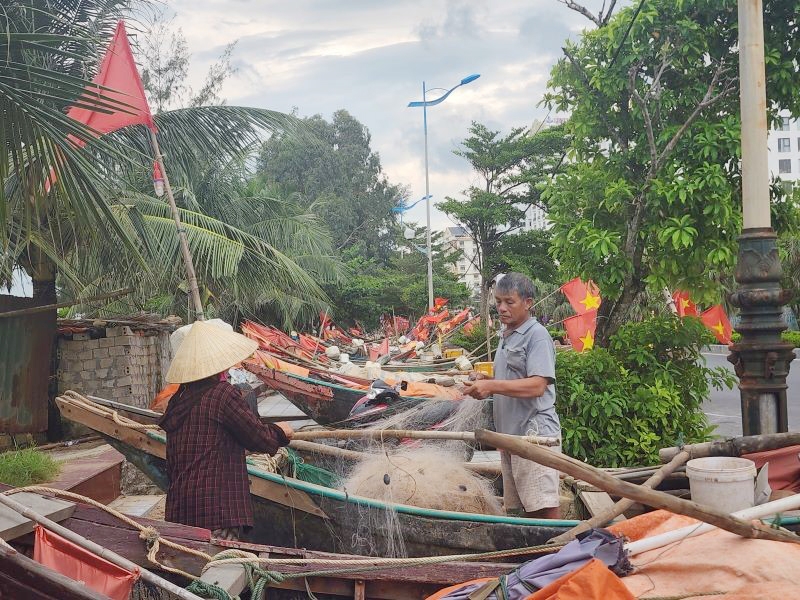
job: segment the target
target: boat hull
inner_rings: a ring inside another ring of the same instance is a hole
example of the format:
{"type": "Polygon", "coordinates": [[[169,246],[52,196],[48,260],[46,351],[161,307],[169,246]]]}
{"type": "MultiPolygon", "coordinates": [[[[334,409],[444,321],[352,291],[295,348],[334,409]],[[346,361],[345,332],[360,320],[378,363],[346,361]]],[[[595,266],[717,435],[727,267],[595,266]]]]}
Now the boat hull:
{"type": "MultiPolygon", "coordinates": [[[[250,542],[324,551],[376,556],[387,556],[398,553],[403,549],[408,556],[425,556],[483,552],[539,545],[564,531],[564,527],[536,526],[521,526],[511,523],[485,523],[473,521],[438,519],[369,507],[324,496],[308,494],[325,517],[298,509],[252,494],[256,525],[249,533],[250,542]]],[[[109,437],[109,442],[163,490],[167,491],[166,461],[109,437]]]]}

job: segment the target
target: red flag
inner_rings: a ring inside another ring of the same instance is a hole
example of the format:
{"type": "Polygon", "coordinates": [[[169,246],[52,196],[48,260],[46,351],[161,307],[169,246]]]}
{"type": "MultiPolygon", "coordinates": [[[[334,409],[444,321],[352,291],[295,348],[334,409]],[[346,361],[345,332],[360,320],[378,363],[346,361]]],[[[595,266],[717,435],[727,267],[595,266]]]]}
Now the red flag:
{"type": "MultiPolygon", "coordinates": [[[[101,112],[75,106],[69,110],[68,116],[90,127],[102,135],[130,125],[141,124],[148,126],[151,130],[156,131],[154,120],[145,96],[143,86],[131,50],[123,21],[119,21],[114,36],[104,57],[99,71],[92,82],[109,90],[87,85],[84,98],[89,99],[111,100],[127,105],[111,113],[101,112]]],[[[73,140],[77,145],[83,145],[83,141],[73,140]]]]}
{"type": "Polygon", "coordinates": [[[80,581],[88,588],[114,600],[125,600],[129,598],[133,587],[140,574],[138,567],[134,572],[128,571],[58,535],[37,525],[35,531],[34,560],[74,580],[80,581]]]}
{"type": "Polygon", "coordinates": [[[672,297],[675,303],[677,311],[678,317],[693,316],[697,316],[698,314],[696,304],[690,300],[689,293],[685,291],[676,290],[672,297]]]}
{"type": "Polygon", "coordinates": [[[449,301],[449,299],[441,297],[436,297],[434,300],[434,305],[432,311],[434,312],[438,311],[446,305],[449,301]]]}
{"type": "Polygon", "coordinates": [[[574,310],[580,315],[598,309],[601,304],[601,299],[598,288],[594,282],[590,280],[585,283],[579,278],[576,278],[564,284],[560,288],[569,301],[574,310]]]}
{"type": "Polygon", "coordinates": [[[594,345],[594,339],[596,328],[596,324],[597,310],[592,311],[581,314],[565,319],[563,323],[574,350],[581,352],[592,349],[594,345]]]}
{"type": "Polygon", "coordinates": [[[703,323],[714,335],[721,344],[731,344],[732,327],[726,314],[722,306],[718,304],[709,308],[700,315],[700,319],[703,323]]]}

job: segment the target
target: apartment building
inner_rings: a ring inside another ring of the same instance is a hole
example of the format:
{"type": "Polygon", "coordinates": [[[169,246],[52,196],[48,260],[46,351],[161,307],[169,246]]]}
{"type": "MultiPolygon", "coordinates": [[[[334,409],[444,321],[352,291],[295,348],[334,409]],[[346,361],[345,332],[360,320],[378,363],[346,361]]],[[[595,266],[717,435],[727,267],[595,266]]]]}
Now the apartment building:
{"type": "Polygon", "coordinates": [[[800,120],[792,119],[787,111],[783,111],[781,120],[776,129],[769,130],[768,139],[768,164],[772,176],[777,177],[786,182],[791,182],[795,184],[800,178],[800,120]]]}
{"type": "Polygon", "coordinates": [[[474,295],[480,295],[480,274],[475,242],[465,229],[459,226],[445,227],[443,238],[444,243],[449,245],[452,250],[460,252],[458,259],[455,264],[450,267],[453,273],[457,275],[459,280],[472,290],[474,295]]]}

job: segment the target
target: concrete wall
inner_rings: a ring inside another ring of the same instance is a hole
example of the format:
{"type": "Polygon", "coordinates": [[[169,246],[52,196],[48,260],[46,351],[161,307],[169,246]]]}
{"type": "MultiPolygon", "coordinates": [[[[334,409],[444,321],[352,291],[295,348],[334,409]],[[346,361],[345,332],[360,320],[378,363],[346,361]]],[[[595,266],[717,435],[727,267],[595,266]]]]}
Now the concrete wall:
{"type": "Polygon", "coordinates": [[[136,331],[127,326],[117,326],[90,330],[86,333],[79,333],[60,337],[58,341],[58,391],[74,390],[85,395],[92,395],[139,407],[147,407],[152,399],[166,385],[164,380],[171,358],[171,352],[168,331],[146,330],[136,331]]]}

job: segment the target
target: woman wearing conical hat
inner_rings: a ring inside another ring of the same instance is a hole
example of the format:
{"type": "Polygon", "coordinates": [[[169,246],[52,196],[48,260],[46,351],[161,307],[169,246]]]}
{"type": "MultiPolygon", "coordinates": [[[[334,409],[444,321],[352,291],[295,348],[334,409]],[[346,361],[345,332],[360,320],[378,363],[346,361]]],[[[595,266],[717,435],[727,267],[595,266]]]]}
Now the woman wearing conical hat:
{"type": "Polygon", "coordinates": [[[194,323],[175,355],[166,378],[169,383],[180,384],[159,424],[167,433],[167,469],[169,483],[165,520],[210,529],[215,538],[238,539],[255,524],[245,461],[245,451],[275,454],[280,447],[288,444],[292,434],[291,428],[284,424],[263,424],[246,403],[238,389],[226,381],[227,370],[255,353],[258,344],[242,335],[199,320],[194,323]]]}

